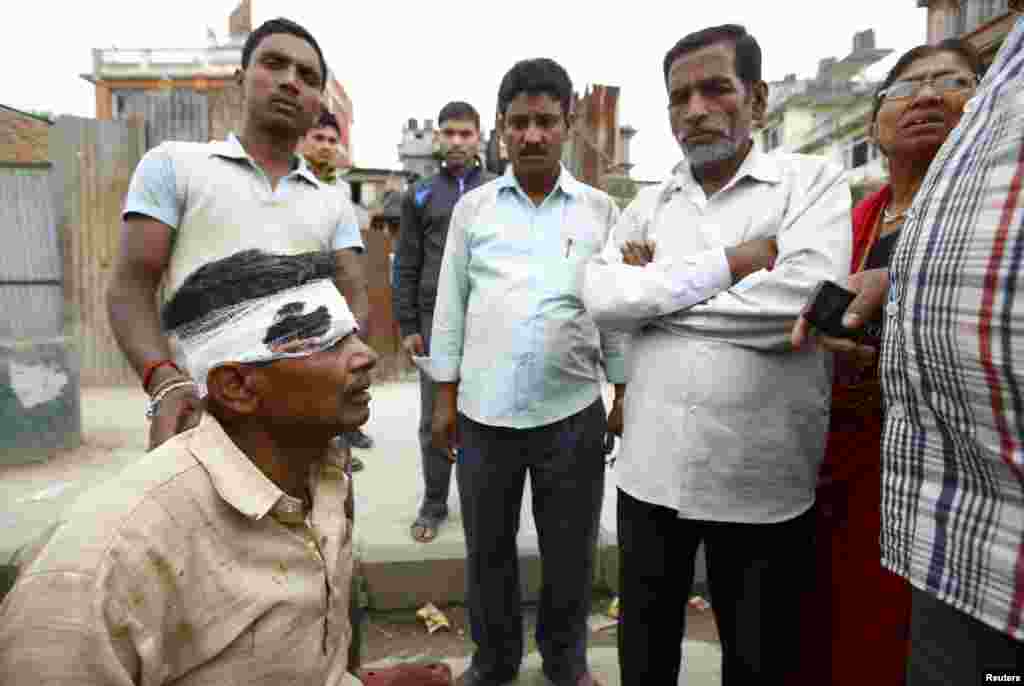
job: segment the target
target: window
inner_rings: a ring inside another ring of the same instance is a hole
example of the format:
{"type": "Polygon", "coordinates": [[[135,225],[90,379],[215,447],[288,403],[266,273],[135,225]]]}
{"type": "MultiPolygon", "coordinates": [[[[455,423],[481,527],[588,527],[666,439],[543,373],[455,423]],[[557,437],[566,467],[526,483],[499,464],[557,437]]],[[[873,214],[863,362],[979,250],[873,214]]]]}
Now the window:
{"type": "Polygon", "coordinates": [[[856,140],[845,149],[843,157],[846,168],[853,169],[863,166],[880,156],[877,146],[871,141],[865,138],[861,138],[856,140]]]}
{"type": "Polygon", "coordinates": [[[868,162],[869,154],[869,144],[865,141],[860,141],[854,145],[851,151],[851,161],[850,168],[856,168],[862,166],[868,162]]]}
{"type": "Polygon", "coordinates": [[[1008,0],[968,0],[959,3],[959,7],[953,7],[947,10],[945,37],[959,37],[971,32],[988,22],[1006,13],[1009,9],[1008,0]]]}
{"type": "Polygon", "coordinates": [[[966,8],[961,9],[962,14],[966,12],[965,30],[969,32],[992,20],[1008,11],[1008,4],[1007,0],[977,0],[974,2],[968,3],[966,8]]]}
{"type": "Polygon", "coordinates": [[[957,37],[965,32],[965,13],[959,8],[954,6],[947,9],[944,16],[944,27],[942,39],[957,37]]]}

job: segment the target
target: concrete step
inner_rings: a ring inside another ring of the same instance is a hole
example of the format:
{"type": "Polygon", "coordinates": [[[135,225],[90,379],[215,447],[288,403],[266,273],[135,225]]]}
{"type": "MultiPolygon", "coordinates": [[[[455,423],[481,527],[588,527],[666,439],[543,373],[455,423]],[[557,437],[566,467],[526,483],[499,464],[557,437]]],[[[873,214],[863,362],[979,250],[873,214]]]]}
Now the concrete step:
{"type": "MultiPolygon", "coordinates": [[[[356,511],[355,542],[361,560],[371,608],[378,610],[417,608],[428,602],[439,605],[465,602],[465,542],[457,493],[457,481],[453,473],[449,503],[450,514],[435,540],[426,544],[412,541],[409,530],[423,496],[419,446],[415,430],[419,409],[418,384],[405,382],[375,387],[371,418],[364,429],[376,442],[372,450],[353,450],[367,466],[355,475],[356,511]]],[[[616,510],[616,487],[614,469],[607,471],[594,582],[595,589],[616,592],[618,587],[618,564],[616,510]]],[[[527,478],[518,540],[521,581],[524,601],[534,602],[540,592],[541,574],[537,534],[531,507],[530,484],[527,478]]],[[[703,555],[699,552],[695,580],[695,590],[702,591],[705,580],[703,555]]],[[[612,389],[609,385],[606,389],[606,403],[610,406],[612,389]]]]}
{"type": "MultiPolygon", "coordinates": [[[[419,473],[381,467],[381,463],[397,455],[387,450],[387,439],[382,432],[374,433],[377,444],[371,451],[358,451],[368,467],[356,475],[356,527],[354,537],[371,610],[387,610],[420,607],[429,602],[439,605],[462,604],[465,600],[465,582],[466,550],[456,489],[457,485],[453,477],[449,519],[441,526],[437,538],[428,544],[412,541],[409,530],[422,496],[419,473]]],[[[538,597],[542,579],[537,533],[530,506],[531,498],[527,482],[518,541],[521,583],[524,602],[534,602],[538,597]]],[[[593,586],[599,590],[615,590],[614,579],[608,577],[617,569],[615,541],[602,529],[593,586]]]]}

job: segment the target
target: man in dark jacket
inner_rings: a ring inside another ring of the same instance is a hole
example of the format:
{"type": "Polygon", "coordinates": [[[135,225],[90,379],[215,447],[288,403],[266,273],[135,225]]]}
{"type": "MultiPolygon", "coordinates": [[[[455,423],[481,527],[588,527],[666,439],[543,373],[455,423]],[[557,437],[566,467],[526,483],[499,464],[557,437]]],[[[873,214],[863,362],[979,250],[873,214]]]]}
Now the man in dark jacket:
{"type": "MultiPolygon", "coordinates": [[[[450,102],[439,113],[439,134],[444,163],[439,173],[414,185],[403,198],[400,231],[395,257],[397,279],[393,289],[393,305],[403,339],[403,347],[409,355],[423,356],[428,354],[435,297],[449,222],[454,205],[467,192],[495,178],[479,163],[480,121],[477,111],[466,102],[450,102]]],[[[440,523],[447,517],[451,464],[445,452],[431,447],[431,420],[433,413],[434,388],[431,379],[421,371],[421,413],[419,427],[425,495],[417,517],[411,527],[412,538],[420,542],[430,542],[435,538],[440,523]]]]}

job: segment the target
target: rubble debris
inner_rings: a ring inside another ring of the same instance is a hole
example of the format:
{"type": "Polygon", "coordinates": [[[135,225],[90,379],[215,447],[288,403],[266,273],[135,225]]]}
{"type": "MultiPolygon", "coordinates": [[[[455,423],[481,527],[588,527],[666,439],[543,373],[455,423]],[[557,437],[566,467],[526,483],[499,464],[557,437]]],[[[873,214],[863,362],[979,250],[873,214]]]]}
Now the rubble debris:
{"type": "Polygon", "coordinates": [[[705,611],[711,608],[710,603],[702,597],[698,595],[693,595],[688,602],[689,606],[699,611],[705,611]]]}
{"type": "Polygon", "coordinates": [[[443,628],[451,631],[451,625],[447,617],[432,603],[428,603],[416,612],[417,617],[422,620],[425,624],[429,634],[433,634],[438,630],[443,628]]]}
{"type": "Polygon", "coordinates": [[[619,598],[616,596],[612,601],[607,611],[607,616],[616,619],[616,620],[620,618],[620,605],[619,598]]]}

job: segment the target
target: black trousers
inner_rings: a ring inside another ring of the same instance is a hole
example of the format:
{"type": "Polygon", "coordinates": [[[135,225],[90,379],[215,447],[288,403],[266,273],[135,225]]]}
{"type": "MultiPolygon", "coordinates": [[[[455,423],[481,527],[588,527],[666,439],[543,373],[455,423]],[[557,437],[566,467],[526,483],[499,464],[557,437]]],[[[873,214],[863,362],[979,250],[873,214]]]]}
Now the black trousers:
{"type": "Polygon", "coordinates": [[[924,686],[969,685],[1001,682],[987,679],[985,675],[1000,676],[1016,676],[1024,681],[1024,644],[941,601],[929,593],[913,587],[911,609],[910,654],[908,662],[906,686],[924,686]]]}
{"type": "Polygon", "coordinates": [[[546,677],[557,686],[572,684],[588,669],[586,652],[596,544],[605,472],[603,441],[607,425],[603,402],[600,398],[588,408],[556,423],[531,429],[517,429],[482,425],[459,414],[462,443],[457,464],[457,477],[467,549],[467,602],[476,650],[471,663],[487,684],[503,683],[516,677],[523,655],[522,597],[516,539],[526,476],[530,477],[543,577],[538,607],[536,638],[546,677]]]}
{"type": "Polygon", "coordinates": [[[619,643],[621,682],[622,686],[676,686],[679,682],[687,604],[693,582],[695,554],[702,541],[705,546],[709,588],[722,648],[722,686],[761,686],[791,684],[799,663],[801,601],[813,581],[814,508],[789,521],[771,524],[746,524],[680,519],[675,510],[640,501],[619,490],[617,515],[620,556],[620,610],[619,643]]]}

